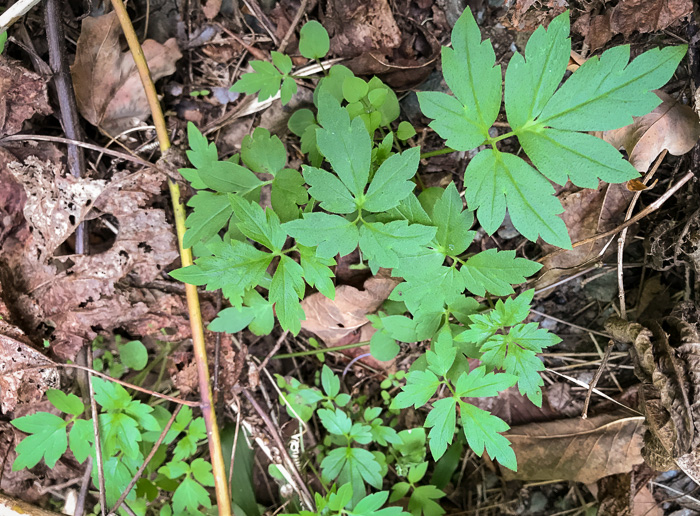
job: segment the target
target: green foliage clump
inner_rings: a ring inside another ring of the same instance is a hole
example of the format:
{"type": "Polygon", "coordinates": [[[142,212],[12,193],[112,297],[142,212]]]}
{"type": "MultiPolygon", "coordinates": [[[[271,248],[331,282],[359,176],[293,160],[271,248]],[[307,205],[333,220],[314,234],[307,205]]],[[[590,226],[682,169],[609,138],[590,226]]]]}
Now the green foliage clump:
{"type": "MultiPolygon", "coordinates": [[[[139,481],[126,497],[125,502],[133,513],[144,516],[153,504],[160,508],[160,515],[184,516],[202,514],[201,508],[212,508],[210,496],[206,488],[213,485],[211,466],[204,458],[192,459],[206,435],[203,417],[194,418],[190,407],[185,406],[180,411],[139,481]],[[172,492],[164,502],[161,496],[172,492]]],[[[106,501],[109,508],[114,506],[160,436],[172,414],[161,405],[151,406],[136,399],[121,385],[93,376],[94,399],[100,407],[99,423],[106,501]]],[[[69,450],[80,464],[90,457],[96,462],[94,433],[92,419],[81,419],[86,407],[78,396],[57,390],[48,390],[47,397],[54,408],[69,417],[63,417],[47,412],[39,412],[15,419],[11,422],[17,429],[28,434],[16,448],[17,457],[12,466],[14,471],[35,467],[42,459],[50,469],[69,450]]],[[[143,343],[132,341],[122,345],[118,343],[120,363],[113,357],[109,363],[109,369],[121,373],[126,363],[141,365],[143,343]]],[[[98,467],[92,467],[92,480],[95,487],[99,486],[98,467]]],[[[120,506],[119,513],[126,516],[127,512],[120,506]]]]}
{"type": "MultiPolygon", "coordinates": [[[[489,250],[471,253],[475,218],[489,236],[499,228],[508,212],[515,228],[527,238],[570,249],[571,243],[551,182],[596,189],[600,180],[618,184],[639,175],[613,146],[585,132],[616,129],[651,111],[661,102],[653,92],[671,77],[686,50],[683,46],[649,50],[630,63],[629,46],[616,47],[590,59],[564,81],[571,48],[568,12],[533,32],[523,55],[516,53],[506,68],[505,84],[490,41],[483,39],[469,8],[453,27],[452,46],[442,48],[443,76],[452,93],[418,92],[420,107],[434,131],[446,141],[446,151],[475,151],[464,173],[462,190],[453,182],[445,188],[417,188],[421,151],[409,141],[416,131],[407,122],[396,123],[400,111],[395,93],[375,77],[366,82],[341,65],[331,66],[315,86],[314,109],[299,109],[289,120],[289,130],[299,137],[308,161],[299,171],[288,169],[284,143],[260,127],[244,140],[240,156],[218,162],[216,149],[190,124],[190,158],[194,167],[182,173],[199,192],[191,199],[185,244],[195,246],[196,264],[171,273],[177,280],[221,290],[231,304],[211,325],[212,330],[235,332],[247,326],[256,334],[270,333],[277,319],[282,329],[298,334],[305,315],[300,303],[309,287],[334,299],[333,268],[337,258],[359,250],[360,264],[375,273],[382,267],[401,280],[391,294],[386,308],[368,317],[375,330],[369,347],[376,360],[392,360],[403,343],[429,341],[428,350],[413,363],[402,389],[389,403],[390,415],[404,408],[428,406],[425,424],[431,456],[437,461],[464,442],[479,456],[485,452],[504,466],[516,470],[518,462],[505,435],[506,422],[466,401],[470,398],[491,397],[514,385],[538,407],[542,402],[539,352],[560,340],[534,323],[525,322],[535,291],[514,291],[542,267],[509,251],[489,250]],[[516,137],[531,163],[500,148],[500,141],[516,137]],[[510,131],[500,135],[494,125],[504,103],[510,131]],[[262,209],[260,193],[262,187],[271,188],[271,207],[262,209]]],[[[330,446],[321,461],[321,479],[342,486],[322,500],[331,511],[360,507],[368,485],[381,490],[385,455],[366,446],[397,446],[397,433],[380,418],[381,409],[368,409],[359,420],[345,409],[349,403],[324,367],[323,392],[292,380],[278,379],[289,414],[304,422],[316,415],[327,432],[330,446]]],[[[293,95],[291,62],[273,54],[273,64],[259,63],[233,87],[235,91],[258,92],[260,102],[280,92],[284,104],[293,95]]],[[[392,501],[409,494],[411,513],[439,514],[433,501],[442,492],[435,486],[416,486],[428,470],[423,461],[408,468],[407,481],[393,487],[392,501]]],[[[328,40],[321,26],[314,22],[301,29],[300,52],[317,61],[328,52],[328,40]]]]}

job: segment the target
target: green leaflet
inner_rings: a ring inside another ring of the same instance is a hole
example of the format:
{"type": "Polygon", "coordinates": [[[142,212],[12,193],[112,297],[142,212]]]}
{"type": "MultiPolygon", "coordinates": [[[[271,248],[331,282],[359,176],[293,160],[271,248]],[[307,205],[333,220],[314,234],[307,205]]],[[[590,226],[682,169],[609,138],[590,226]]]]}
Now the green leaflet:
{"type": "Polygon", "coordinates": [[[517,461],[509,441],[500,433],[507,431],[510,427],[501,419],[468,403],[459,401],[461,420],[466,438],[470,447],[477,455],[481,456],[485,450],[491,458],[498,460],[500,464],[514,471],[517,469],[517,461]]]}
{"type": "Polygon", "coordinates": [[[457,401],[455,398],[450,397],[441,399],[433,403],[433,408],[428,415],[425,422],[425,428],[431,428],[429,435],[429,444],[432,456],[436,460],[443,456],[448,446],[452,441],[455,433],[456,415],[455,409],[457,401]]]}
{"type": "Polygon", "coordinates": [[[281,251],[286,239],[287,233],[283,230],[278,215],[272,210],[267,210],[263,211],[262,207],[257,203],[252,203],[237,195],[229,195],[229,200],[238,219],[237,227],[244,235],[253,240],[262,244],[269,249],[273,251],[281,251]]]}
{"type": "Polygon", "coordinates": [[[435,240],[437,245],[436,249],[444,255],[455,257],[463,253],[472,242],[475,232],[469,230],[473,223],[473,214],[469,211],[463,210],[463,203],[454,183],[450,183],[441,196],[435,203],[430,216],[437,229],[435,240]]]}
{"type": "Polygon", "coordinates": [[[557,215],[563,211],[561,204],[554,194],[554,189],[546,178],[519,157],[491,149],[487,149],[479,153],[469,164],[465,172],[466,198],[469,207],[477,210],[478,219],[488,234],[493,234],[504,220],[507,204],[514,227],[524,236],[534,242],[540,235],[545,241],[560,247],[570,249],[571,244],[565,224],[557,215]]]}
{"type": "Polygon", "coordinates": [[[183,241],[183,247],[188,248],[203,240],[205,241],[217,234],[227,223],[233,213],[233,209],[227,195],[206,191],[201,191],[189,199],[187,205],[194,210],[187,217],[185,224],[187,228],[183,241]]]}
{"type": "Polygon", "coordinates": [[[303,278],[303,270],[300,265],[287,256],[282,255],[272,280],[269,292],[269,301],[275,305],[275,313],[283,329],[288,330],[295,335],[301,330],[300,321],[306,318],[299,302],[304,297],[305,285],[303,278]]]}
{"type": "Polygon", "coordinates": [[[319,257],[328,258],[338,255],[345,256],[356,249],[359,239],[359,232],[355,224],[340,216],[322,213],[307,213],[300,219],[285,223],[282,228],[304,246],[318,246],[316,252],[319,257]]]}
{"type": "Polygon", "coordinates": [[[285,167],[287,159],[287,154],[283,143],[277,136],[271,135],[267,129],[259,127],[254,130],[253,135],[246,135],[243,139],[241,145],[241,158],[245,165],[254,172],[270,174],[274,176],[285,167]]]}
{"type": "Polygon", "coordinates": [[[649,50],[628,64],[631,50],[627,44],[609,49],[599,57],[593,57],[585,62],[550,99],[537,119],[538,125],[577,131],[601,131],[618,128],[632,123],[632,116],[642,116],[652,111],[661,101],[652,91],[661,87],[670,79],[687,50],[685,45],[649,50]]]}
{"type": "MultiPolygon", "coordinates": [[[[330,95],[320,95],[319,100],[318,119],[322,126],[317,132],[317,143],[320,150],[332,166],[334,171],[354,198],[358,198],[362,196],[369,177],[371,158],[371,141],[368,133],[361,120],[356,119],[351,122],[348,112],[330,95]]],[[[311,190],[311,195],[318,199],[311,190]]]]}
{"type": "Polygon", "coordinates": [[[469,258],[459,271],[465,283],[468,290],[477,296],[484,296],[487,291],[497,296],[509,295],[514,292],[512,286],[525,282],[527,278],[540,270],[541,265],[523,258],[517,258],[514,251],[499,251],[495,249],[489,249],[469,258]]]}
{"type": "Polygon", "coordinates": [[[229,90],[249,94],[259,92],[257,101],[262,102],[274,96],[279,92],[282,104],[287,104],[298,89],[293,78],[289,76],[292,69],[292,62],[290,57],[275,51],[271,52],[272,63],[265,61],[249,61],[254,72],[245,73],[229,90]]]}
{"type": "Polygon", "coordinates": [[[277,173],[272,183],[271,198],[271,203],[272,207],[279,217],[282,222],[285,222],[299,218],[300,212],[299,206],[307,203],[309,199],[304,180],[299,171],[288,169],[283,169],[277,173]]]}
{"type": "Polygon", "coordinates": [[[408,252],[429,242],[434,236],[436,229],[432,227],[415,224],[410,225],[405,221],[395,221],[384,224],[377,222],[363,224],[360,229],[359,242],[360,248],[368,260],[370,267],[375,274],[379,267],[392,268],[399,266],[399,257],[403,254],[408,252]]]}
{"type": "Polygon", "coordinates": [[[328,34],[323,26],[315,20],[311,20],[304,25],[300,31],[299,46],[299,52],[305,57],[309,59],[319,59],[325,57],[329,50],[330,44],[328,34]]]}
{"type": "Polygon", "coordinates": [[[662,86],[672,75],[686,50],[683,46],[649,50],[629,64],[629,47],[616,47],[588,60],[561,86],[570,54],[569,17],[567,12],[554,19],[546,31],[542,26],[533,33],[523,55],[516,53],[508,65],[505,82],[505,108],[513,132],[499,137],[491,137],[488,131],[495,120],[500,106],[501,78],[490,42],[481,42],[480,30],[468,8],[454,27],[452,38],[453,49],[443,48],[443,75],[454,96],[432,92],[419,92],[419,99],[424,115],[434,119],[430,124],[455,150],[469,150],[486,143],[494,148],[479,153],[469,164],[465,173],[466,200],[469,208],[476,209],[479,221],[488,234],[495,232],[504,220],[507,208],[516,229],[530,240],[542,239],[556,246],[567,248],[571,245],[563,223],[557,216],[562,210],[546,178],[563,185],[570,179],[578,187],[597,188],[599,180],[621,183],[637,176],[635,169],[610,145],[588,134],[575,132],[613,129],[632,123],[632,117],[645,115],[660,103],[653,90],[662,86]],[[496,142],[508,136],[516,136],[537,170],[518,157],[498,152],[496,142]]]}
{"type": "Polygon", "coordinates": [[[516,131],[538,116],[560,84],[568,66],[571,47],[569,36],[569,15],[566,11],[552,20],[547,29],[541,26],[532,34],[527,43],[525,55],[515,52],[507,67],[504,96],[509,125],[516,131]]]}
{"type": "Polygon", "coordinates": [[[501,103],[501,66],[495,66],[495,55],[490,40],[481,41],[481,34],[470,10],[466,9],[455,25],[452,32],[452,48],[442,47],[443,75],[455,98],[443,93],[423,92],[418,94],[421,109],[426,116],[435,120],[430,125],[446,142],[447,146],[459,150],[470,150],[478,146],[490,137],[488,131],[497,118],[501,103]]]}
{"type": "Polygon", "coordinates": [[[538,131],[524,131],[519,134],[519,141],[535,166],[549,179],[563,186],[569,179],[577,186],[588,188],[597,188],[600,180],[612,183],[620,183],[639,176],[638,171],[610,144],[589,134],[549,128],[545,128],[538,131]]]}

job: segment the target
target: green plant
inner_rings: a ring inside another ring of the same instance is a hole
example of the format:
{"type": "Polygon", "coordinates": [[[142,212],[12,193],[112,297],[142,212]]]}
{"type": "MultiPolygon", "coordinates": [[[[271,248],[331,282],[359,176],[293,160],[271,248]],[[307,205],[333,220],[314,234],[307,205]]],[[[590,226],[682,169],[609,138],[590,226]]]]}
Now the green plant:
{"type": "Polygon", "coordinates": [[[0,52],[1,54],[4,50],[7,39],[7,33],[6,31],[2,31],[4,32],[0,33],[0,52]]]}
{"type": "MultiPolygon", "coordinates": [[[[271,332],[276,318],[282,328],[296,335],[305,316],[300,303],[308,286],[333,299],[335,258],[360,250],[359,267],[384,268],[403,280],[391,294],[392,307],[368,318],[377,330],[369,343],[373,357],[388,361],[399,352],[398,342],[430,341],[429,350],[412,365],[402,392],[394,399],[391,409],[432,404],[425,421],[432,458],[440,459],[453,441],[459,418],[468,445],[478,456],[486,452],[506,467],[516,469],[516,459],[504,433],[507,423],[467,402],[463,398],[494,396],[513,384],[537,406],[542,402],[539,352],[560,340],[526,319],[534,291],[509,296],[542,266],[507,251],[489,250],[474,254],[468,251],[475,235],[473,211],[486,233],[493,234],[503,222],[507,210],[516,229],[525,237],[570,249],[570,239],[560,215],[563,209],[549,180],[594,189],[600,180],[619,184],[639,174],[611,145],[582,131],[617,129],[660,104],[652,90],[661,87],[672,75],[685,52],[685,46],[650,50],[629,63],[630,47],[616,47],[588,60],[563,83],[570,52],[568,12],[554,19],[547,30],[541,27],[531,36],[523,56],[516,53],[506,69],[505,88],[490,40],[484,41],[468,8],[454,26],[451,48],[442,48],[443,74],[453,93],[419,92],[420,108],[449,147],[426,155],[472,150],[485,145],[470,161],[464,174],[464,203],[454,182],[445,188],[427,188],[416,194],[421,149],[400,143],[411,137],[413,127],[395,123],[400,111],[394,92],[375,77],[366,82],[341,65],[325,70],[314,91],[315,112],[306,108],[296,112],[288,122],[310,164],[299,171],[286,168],[287,157],[283,141],[260,127],[244,139],[240,155],[220,162],[216,150],[191,123],[188,128],[192,168],[181,171],[198,192],[190,199],[185,240],[198,257],[194,265],[171,272],[176,279],[222,292],[232,305],[211,324],[212,330],[234,332],[248,327],[257,335],[271,332]],[[499,148],[499,141],[515,137],[533,164],[499,148]],[[511,132],[492,136],[503,98],[511,132]],[[261,188],[271,188],[271,208],[260,207],[261,188]],[[469,360],[479,360],[481,365],[470,371],[469,360]]],[[[324,387],[324,394],[292,381],[288,406],[304,420],[316,413],[338,448],[330,451],[321,463],[323,477],[353,485],[348,507],[357,507],[366,482],[381,490],[381,464],[361,447],[373,441],[370,423],[354,420],[343,411],[334,388],[324,387]]],[[[268,98],[279,92],[286,103],[297,89],[289,57],[273,53],[273,63],[253,62],[254,73],[246,74],[232,89],[268,98]]],[[[306,58],[319,60],[328,50],[318,23],[302,29],[300,48],[306,58]]],[[[430,512],[432,491],[419,491],[408,482],[416,503],[430,512]]],[[[419,478],[422,466],[415,465],[412,477],[419,478]]]]}
{"type": "MultiPolygon", "coordinates": [[[[365,500],[366,484],[381,490],[382,479],[388,474],[388,465],[393,464],[398,475],[408,480],[393,487],[391,501],[400,500],[411,488],[412,492],[409,502],[409,511],[416,516],[422,513],[430,516],[443,514],[433,500],[444,496],[443,492],[431,485],[417,486],[427,471],[428,464],[425,460],[426,450],[426,436],[422,428],[397,432],[382,420],[383,408],[366,406],[364,397],[354,398],[340,391],[340,379],[324,364],[321,373],[322,390],[304,385],[295,380],[288,382],[278,375],[278,385],[285,391],[280,397],[281,403],[286,407],[291,417],[301,417],[304,422],[316,414],[327,433],[322,445],[318,447],[322,481],[326,483],[336,482],[340,487],[336,496],[332,489],[324,500],[330,506],[349,493],[341,508],[352,507],[354,511],[346,511],[347,514],[364,514],[361,504],[365,500]],[[374,447],[371,451],[362,447],[374,447]]],[[[316,507],[321,515],[324,504],[316,507]]]]}
{"type": "MultiPolygon", "coordinates": [[[[169,502],[159,501],[160,514],[181,516],[201,514],[200,506],[211,508],[210,496],[205,487],[214,485],[210,463],[199,457],[187,463],[196,453],[199,445],[207,437],[203,417],[193,418],[192,410],[185,405],[180,411],[144,473],[126,498],[129,508],[139,516],[145,515],[148,507],[162,494],[172,492],[169,502]],[[173,448],[168,448],[178,439],[173,448]]],[[[101,409],[99,418],[106,500],[109,508],[115,504],[144,461],[172,414],[161,405],[151,406],[133,398],[121,385],[94,377],[93,382],[94,396],[101,409]]],[[[90,456],[96,461],[92,419],[79,419],[85,409],[83,402],[75,394],[66,394],[58,390],[48,390],[47,398],[55,408],[70,417],[64,418],[48,412],[40,412],[15,419],[11,422],[16,428],[28,434],[16,448],[17,457],[12,466],[15,471],[36,466],[42,459],[51,469],[69,448],[76,460],[81,464],[90,456]]],[[[98,487],[97,468],[93,468],[93,484],[98,487]]],[[[120,507],[120,514],[127,515],[126,511],[120,507]]]]}

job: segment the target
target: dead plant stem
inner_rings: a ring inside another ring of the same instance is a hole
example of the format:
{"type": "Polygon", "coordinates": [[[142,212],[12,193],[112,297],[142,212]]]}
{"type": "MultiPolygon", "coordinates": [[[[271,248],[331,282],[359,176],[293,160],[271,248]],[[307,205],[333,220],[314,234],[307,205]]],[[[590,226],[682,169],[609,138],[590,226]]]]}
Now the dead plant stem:
{"type": "MultiPolygon", "coordinates": [[[[218,509],[220,516],[231,516],[231,501],[227,484],[227,478],[210,382],[205,341],[197,287],[186,283],[185,288],[192,334],[193,348],[197,370],[202,412],[206,427],[218,509]]],[[[112,4],[116,12],[129,47],[136,64],[149,104],[161,151],[165,153],[171,146],[166,124],[149,68],[130,19],[122,0],[112,0],[112,4]]],[[[186,215],[184,206],[181,201],[179,185],[169,178],[168,183],[172,202],[182,267],[193,265],[192,250],[183,248],[186,215]]]]}

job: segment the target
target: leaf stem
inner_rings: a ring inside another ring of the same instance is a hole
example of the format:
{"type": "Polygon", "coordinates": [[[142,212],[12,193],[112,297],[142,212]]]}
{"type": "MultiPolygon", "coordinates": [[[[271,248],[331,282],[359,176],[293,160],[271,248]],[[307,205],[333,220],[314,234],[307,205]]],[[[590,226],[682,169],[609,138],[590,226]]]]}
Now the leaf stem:
{"type": "MultiPolygon", "coordinates": [[[[206,349],[197,286],[185,284],[185,288],[193,340],[193,349],[197,368],[202,410],[207,432],[210,455],[215,483],[215,490],[219,515],[231,516],[231,501],[228,495],[227,478],[209,378],[206,349]]],[[[165,120],[142,48],[122,0],[112,0],[112,4],[118,18],[141,79],[150,108],[161,151],[165,153],[171,146],[165,120]]],[[[169,179],[168,184],[174,212],[179,249],[183,268],[193,264],[191,249],[182,247],[185,230],[185,209],[180,199],[180,185],[169,179]]]]}
{"type": "Polygon", "coordinates": [[[314,355],[319,354],[323,354],[329,352],[341,351],[365,346],[369,344],[369,341],[365,341],[357,343],[327,348],[320,348],[312,350],[283,354],[279,354],[270,358],[272,359],[276,359],[293,358],[297,357],[314,355]]]}
{"type": "Polygon", "coordinates": [[[423,153],[421,153],[420,158],[421,159],[429,158],[432,157],[451,153],[455,152],[459,152],[457,150],[447,147],[444,148],[431,151],[423,153]]]}

